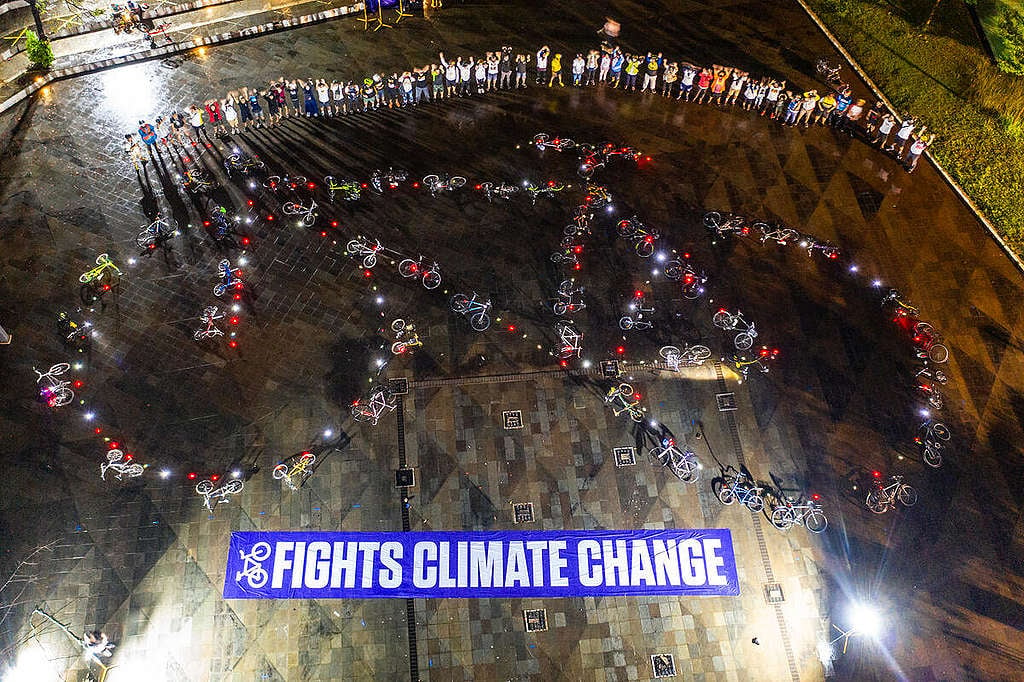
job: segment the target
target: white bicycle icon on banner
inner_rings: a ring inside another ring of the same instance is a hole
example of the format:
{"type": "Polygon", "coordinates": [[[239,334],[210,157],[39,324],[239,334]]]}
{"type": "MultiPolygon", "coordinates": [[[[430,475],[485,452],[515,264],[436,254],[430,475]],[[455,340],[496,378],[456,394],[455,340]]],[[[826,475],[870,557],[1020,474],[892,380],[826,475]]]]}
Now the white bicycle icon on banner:
{"type": "Polygon", "coordinates": [[[250,588],[255,589],[261,588],[268,582],[268,573],[263,567],[261,563],[271,555],[271,548],[268,542],[259,542],[254,544],[249,554],[239,549],[240,558],[243,562],[243,570],[236,572],[235,581],[239,582],[244,576],[250,588]]]}

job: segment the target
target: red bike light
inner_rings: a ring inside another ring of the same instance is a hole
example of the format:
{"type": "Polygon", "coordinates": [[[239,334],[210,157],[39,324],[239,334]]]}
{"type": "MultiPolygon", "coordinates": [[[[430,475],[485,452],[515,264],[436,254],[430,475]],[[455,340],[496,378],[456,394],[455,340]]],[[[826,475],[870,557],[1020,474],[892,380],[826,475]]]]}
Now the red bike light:
{"type": "Polygon", "coordinates": [[[749,228],[745,227],[743,227],[740,232],[743,236],[747,236],[749,233],[749,228]]]}
{"type": "Polygon", "coordinates": [[[581,264],[577,263],[576,262],[573,266],[573,270],[576,271],[582,270],[581,269],[581,264]]]}
{"type": "Polygon", "coordinates": [[[372,271],[368,269],[366,269],[363,274],[364,278],[370,278],[372,275],[372,271]]]}
{"type": "Polygon", "coordinates": [[[634,297],[639,299],[644,297],[644,293],[640,290],[636,290],[634,293],[634,297]]]}
{"type": "Polygon", "coordinates": [[[644,159],[646,161],[650,161],[653,159],[649,156],[645,156],[644,159]]]}
{"type": "Polygon", "coordinates": [[[108,448],[110,450],[118,449],[119,448],[119,444],[117,441],[113,441],[109,443],[108,448]]]}
{"type": "Polygon", "coordinates": [[[334,220],[335,221],[331,221],[330,225],[334,228],[337,228],[339,225],[338,221],[334,220]]]}
{"type": "Polygon", "coordinates": [[[240,321],[240,318],[236,316],[230,318],[230,324],[234,325],[238,325],[240,321]]]}
{"type": "Polygon", "coordinates": [[[831,253],[829,256],[830,259],[836,259],[838,258],[838,254],[836,253],[831,253]]]}
{"type": "Polygon", "coordinates": [[[326,231],[321,231],[320,234],[321,237],[326,237],[327,235],[326,231]]]}
{"type": "Polygon", "coordinates": [[[516,326],[511,324],[507,326],[507,328],[508,332],[513,333],[516,331],[516,326]]]}
{"type": "Polygon", "coordinates": [[[247,246],[249,245],[251,241],[249,237],[243,237],[241,241],[243,246],[247,246]]]}
{"type": "Polygon", "coordinates": [[[232,340],[228,342],[229,347],[233,349],[238,347],[237,341],[232,340]]]}
{"type": "Polygon", "coordinates": [[[124,454],[124,458],[127,460],[132,460],[133,458],[133,454],[129,452],[124,454]]]}
{"type": "Polygon", "coordinates": [[[638,392],[634,392],[632,396],[634,398],[638,400],[642,397],[640,393],[638,392]]]}
{"type": "Polygon", "coordinates": [[[269,214],[266,219],[269,221],[273,221],[274,220],[274,216],[271,214],[269,214]]]}
{"type": "Polygon", "coordinates": [[[420,187],[420,183],[418,182],[413,182],[412,185],[413,188],[418,188],[420,187]]]}
{"type": "Polygon", "coordinates": [[[559,363],[562,368],[564,368],[568,367],[568,361],[563,359],[559,363]]]}
{"type": "Polygon", "coordinates": [[[812,494],[812,500],[817,501],[821,500],[821,496],[817,494],[812,494]]]}
{"type": "Polygon", "coordinates": [[[109,291],[111,288],[111,286],[107,284],[104,284],[102,288],[103,291],[109,291]]]}
{"type": "Polygon", "coordinates": [[[874,478],[876,478],[876,479],[881,477],[881,472],[880,472],[876,470],[871,472],[874,478]]]}
{"type": "Polygon", "coordinates": [[[552,180],[550,180],[547,182],[547,186],[550,187],[554,187],[556,183],[552,180]]]}
{"type": "Polygon", "coordinates": [[[209,227],[211,223],[207,220],[204,220],[203,223],[204,227],[209,227]]]}
{"type": "Polygon", "coordinates": [[[412,266],[411,264],[410,270],[414,273],[418,271],[418,266],[417,264],[413,264],[412,266]]]}
{"type": "Polygon", "coordinates": [[[210,477],[210,481],[214,482],[218,481],[220,479],[220,475],[216,474],[212,474],[210,477]]]}
{"type": "Polygon", "coordinates": [[[686,274],[683,279],[685,285],[686,284],[691,284],[695,281],[695,277],[694,276],[690,274],[686,274]]]}
{"type": "Polygon", "coordinates": [[[233,300],[237,300],[235,301],[241,300],[241,294],[236,293],[236,294],[233,295],[233,300]]]}
{"type": "Polygon", "coordinates": [[[156,246],[155,244],[150,244],[146,246],[148,250],[155,250],[156,246]]]}
{"type": "MultiPolygon", "coordinates": [[[[234,272],[234,276],[240,279],[242,278],[243,274],[241,270],[235,270],[234,272]]],[[[236,285],[237,286],[241,284],[240,282],[237,282],[236,285]]]]}
{"type": "Polygon", "coordinates": [[[183,160],[185,164],[191,163],[191,158],[187,156],[183,158],[183,160]]]}
{"type": "Polygon", "coordinates": [[[762,357],[767,357],[770,353],[769,349],[768,348],[764,347],[760,349],[759,354],[762,357]]]}
{"type": "Polygon", "coordinates": [[[686,252],[684,252],[683,256],[685,259],[689,259],[690,257],[690,253],[686,252]]]}
{"type": "Polygon", "coordinates": [[[313,190],[311,189],[315,189],[315,183],[311,182],[308,182],[307,185],[308,189],[313,190]]]}
{"type": "Polygon", "coordinates": [[[475,187],[476,190],[481,190],[482,188],[483,187],[479,184],[475,185],[475,187]]]}
{"type": "Polygon", "coordinates": [[[255,204],[254,203],[253,200],[249,199],[248,201],[247,199],[247,205],[251,207],[255,204]]]}
{"type": "Polygon", "coordinates": [[[573,247],[573,253],[576,254],[581,254],[583,250],[583,246],[581,245],[577,245],[573,247]]]}
{"type": "Polygon", "coordinates": [[[654,239],[652,235],[646,235],[644,239],[645,243],[649,244],[653,243],[654,239]]]}
{"type": "Polygon", "coordinates": [[[74,380],[73,384],[75,388],[80,388],[84,385],[82,381],[80,380],[74,380]]]}
{"type": "Polygon", "coordinates": [[[620,346],[616,348],[616,353],[621,355],[625,353],[625,348],[622,346],[620,346]]]}
{"type": "Polygon", "coordinates": [[[189,472],[187,475],[187,479],[191,480],[195,480],[197,478],[197,474],[194,472],[189,472]]]}
{"type": "Polygon", "coordinates": [[[99,427],[95,427],[94,429],[94,433],[97,434],[97,435],[102,433],[102,429],[99,427]]]}

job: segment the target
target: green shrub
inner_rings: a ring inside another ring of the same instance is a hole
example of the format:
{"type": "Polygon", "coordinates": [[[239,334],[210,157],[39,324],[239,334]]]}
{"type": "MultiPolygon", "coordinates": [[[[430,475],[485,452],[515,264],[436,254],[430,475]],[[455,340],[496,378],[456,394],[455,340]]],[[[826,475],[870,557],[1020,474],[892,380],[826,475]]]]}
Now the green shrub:
{"type": "Polygon", "coordinates": [[[998,62],[1001,70],[1014,75],[1024,75],[1024,17],[1009,8],[1004,8],[1000,14],[996,29],[1002,42],[1002,47],[998,62]]]}
{"type": "Polygon", "coordinates": [[[52,64],[54,60],[54,55],[51,47],[48,41],[40,40],[34,31],[29,30],[26,34],[26,54],[33,67],[41,69],[48,69],[52,64]]]}

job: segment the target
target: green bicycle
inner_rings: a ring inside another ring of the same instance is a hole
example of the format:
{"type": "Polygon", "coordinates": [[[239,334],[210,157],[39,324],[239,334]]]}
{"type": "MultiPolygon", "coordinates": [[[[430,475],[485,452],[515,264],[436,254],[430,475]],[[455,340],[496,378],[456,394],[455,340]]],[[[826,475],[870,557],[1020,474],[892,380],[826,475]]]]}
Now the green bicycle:
{"type": "Polygon", "coordinates": [[[330,200],[333,204],[336,193],[339,193],[342,199],[346,201],[354,201],[360,198],[362,187],[360,183],[354,180],[339,180],[329,175],[324,178],[324,185],[328,192],[330,200]]]}

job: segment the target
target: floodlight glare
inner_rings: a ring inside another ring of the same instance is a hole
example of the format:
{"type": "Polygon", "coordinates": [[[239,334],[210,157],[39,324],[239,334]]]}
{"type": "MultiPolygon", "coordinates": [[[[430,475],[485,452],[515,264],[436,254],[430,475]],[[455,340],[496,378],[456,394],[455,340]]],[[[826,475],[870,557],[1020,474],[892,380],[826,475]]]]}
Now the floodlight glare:
{"type": "Polygon", "coordinates": [[[872,606],[861,603],[856,603],[852,605],[848,614],[848,618],[851,624],[851,632],[855,632],[873,638],[877,638],[881,631],[881,619],[877,610],[872,606]]]}

